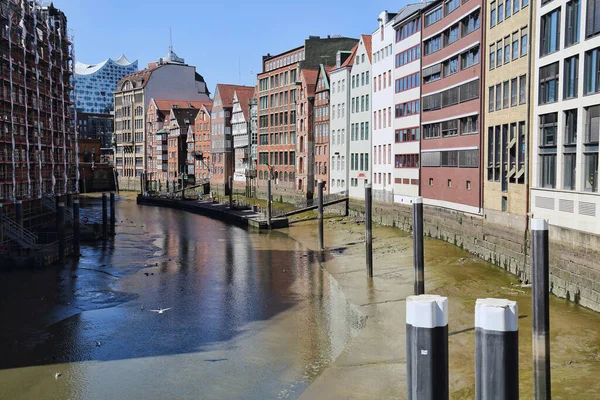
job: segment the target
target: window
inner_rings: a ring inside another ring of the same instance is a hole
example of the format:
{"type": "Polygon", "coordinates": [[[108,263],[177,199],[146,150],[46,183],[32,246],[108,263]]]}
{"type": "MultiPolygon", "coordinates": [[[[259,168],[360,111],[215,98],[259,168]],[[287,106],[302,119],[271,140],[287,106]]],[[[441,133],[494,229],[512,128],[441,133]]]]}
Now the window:
{"type": "Polygon", "coordinates": [[[540,115],[540,146],[544,147],[549,146],[556,146],[557,123],[558,113],[550,113],[546,114],[540,115]]]}
{"type": "Polygon", "coordinates": [[[504,18],[504,7],[503,3],[498,2],[497,16],[497,20],[498,24],[502,22],[504,18]]]}
{"type": "Polygon", "coordinates": [[[597,192],[598,190],[598,184],[597,180],[598,170],[598,152],[593,153],[588,153],[584,154],[584,164],[585,168],[584,175],[584,191],[597,192]]]}
{"type": "Polygon", "coordinates": [[[517,94],[518,90],[517,85],[518,87],[517,78],[513,78],[511,81],[511,107],[517,106],[517,94]]]}
{"type": "Polygon", "coordinates": [[[400,53],[396,54],[395,59],[395,64],[396,68],[409,63],[418,59],[420,59],[421,53],[421,47],[422,46],[418,45],[414,47],[406,50],[400,53]]]}
{"type": "Polygon", "coordinates": [[[477,46],[461,54],[461,69],[464,69],[463,70],[479,63],[479,46],[477,46]]]}
{"type": "Polygon", "coordinates": [[[456,9],[460,6],[460,0],[446,0],[444,4],[444,15],[446,16],[456,9]]]}
{"type": "Polygon", "coordinates": [[[509,18],[511,14],[512,10],[511,5],[511,0],[505,0],[505,19],[509,18]]]}
{"type": "Polygon", "coordinates": [[[509,81],[505,81],[504,83],[503,81],[503,108],[508,108],[509,106],[509,81]]]}
{"type": "Polygon", "coordinates": [[[491,46],[490,44],[489,62],[489,69],[491,70],[495,68],[495,46],[493,43],[491,46]]]}
{"type": "Polygon", "coordinates": [[[600,106],[588,107],[587,111],[586,132],[585,130],[584,144],[589,145],[597,145],[599,141],[600,131],[600,106]]]}
{"type": "Polygon", "coordinates": [[[511,56],[511,49],[510,36],[506,36],[504,39],[504,64],[506,64],[510,62],[511,56]]]}
{"type": "Polygon", "coordinates": [[[565,153],[563,157],[563,164],[564,164],[563,168],[564,174],[563,185],[563,189],[568,190],[576,190],[576,171],[577,167],[576,162],[576,153],[565,153]]]}
{"type": "Polygon", "coordinates": [[[429,178],[429,186],[433,186],[433,182],[434,182],[433,178],[429,178]]]}
{"type": "Polygon", "coordinates": [[[502,59],[503,61],[502,52],[502,42],[501,40],[496,43],[496,66],[498,67],[502,65],[502,59]]]}
{"type": "Polygon", "coordinates": [[[559,71],[559,62],[554,63],[541,68],[540,69],[539,98],[539,105],[550,103],[558,101],[558,97],[559,79],[558,75],[559,71]]]}
{"type": "Polygon", "coordinates": [[[488,99],[489,105],[488,110],[489,112],[493,112],[494,110],[494,86],[490,86],[489,89],[488,99]]]}
{"type": "Polygon", "coordinates": [[[497,2],[493,1],[490,6],[490,27],[494,27],[496,24],[496,3],[497,2]]]}
{"type": "Polygon", "coordinates": [[[502,93],[501,88],[501,84],[497,84],[495,89],[496,91],[496,101],[495,99],[496,105],[496,111],[500,110],[501,108],[502,93]]]}
{"type": "Polygon", "coordinates": [[[448,46],[448,45],[453,43],[459,39],[459,24],[454,24],[456,25],[451,26],[448,30],[444,31],[443,38],[444,46],[448,46]]]}
{"type": "Polygon", "coordinates": [[[517,59],[519,56],[518,36],[518,32],[516,32],[512,34],[512,59],[513,61],[517,59]]]}
{"type": "Polygon", "coordinates": [[[442,137],[458,136],[458,120],[452,120],[450,121],[445,121],[441,123],[442,131],[442,137]]]}
{"type": "Polygon", "coordinates": [[[586,38],[596,35],[600,32],[600,0],[587,0],[586,34],[586,38]]]}
{"type": "Polygon", "coordinates": [[[410,36],[415,33],[420,31],[421,25],[421,18],[417,18],[407,23],[396,31],[396,43],[410,36]]]}
{"type": "Polygon", "coordinates": [[[577,141],[577,109],[574,109],[565,111],[565,129],[564,144],[565,146],[572,145],[576,145],[577,141]]]}
{"type": "Polygon", "coordinates": [[[586,94],[600,92],[600,48],[596,48],[585,53],[584,78],[584,88],[586,94]]]}
{"type": "Polygon", "coordinates": [[[521,56],[523,56],[527,54],[528,50],[527,45],[528,47],[528,37],[527,28],[522,28],[521,31],[521,56]]]}
{"type": "Polygon", "coordinates": [[[409,115],[418,114],[420,111],[420,100],[412,101],[405,103],[395,105],[395,117],[397,118],[404,117],[409,115]]]}
{"type": "Polygon", "coordinates": [[[541,38],[540,49],[540,57],[558,51],[560,45],[559,37],[560,39],[560,7],[554,10],[541,17],[541,23],[540,34],[541,38]]]}
{"type": "Polygon", "coordinates": [[[564,66],[564,86],[563,99],[568,99],[577,97],[578,77],[578,55],[565,59],[564,66]]]}
{"type": "Polygon", "coordinates": [[[519,104],[525,104],[526,102],[526,86],[527,84],[526,79],[526,75],[521,75],[519,78],[519,104]]]}
{"type": "Polygon", "coordinates": [[[452,186],[452,181],[453,180],[449,179],[448,178],[447,183],[448,188],[451,188],[452,186]]]}
{"type": "Polygon", "coordinates": [[[424,139],[429,139],[436,138],[440,137],[440,124],[431,124],[427,125],[423,125],[423,135],[424,139]]]}
{"type": "Polygon", "coordinates": [[[565,47],[572,45],[579,42],[580,18],[580,5],[579,0],[570,0],[566,5],[565,37],[565,47]]]}
{"type": "Polygon", "coordinates": [[[437,9],[432,11],[425,15],[425,27],[427,27],[442,19],[442,9],[441,7],[437,9]]]}
{"type": "Polygon", "coordinates": [[[458,57],[454,57],[445,62],[444,61],[443,67],[444,73],[444,77],[446,77],[455,73],[458,72],[458,57]]]}
{"type": "Polygon", "coordinates": [[[437,64],[430,67],[424,68],[422,73],[423,75],[423,81],[425,84],[431,82],[441,79],[441,76],[442,64],[437,64]]]}
{"type": "Polygon", "coordinates": [[[440,50],[442,47],[442,35],[438,35],[434,37],[425,41],[424,44],[424,53],[425,55],[429,55],[440,50]]]}
{"type": "Polygon", "coordinates": [[[461,135],[466,135],[476,133],[478,132],[478,115],[474,115],[474,116],[465,117],[460,119],[460,131],[461,135]]]}
{"type": "Polygon", "coordinates": [[[513,14],[517,13],[519,11],[520,5],[519,0],[513,0],[513,14]]]}
{"type": "Polygon", "coordinates": [[[462,27],[461,31],[463,37],[480,28],[480,13],[478,9],[467,17],[462,20],[462,27]]]}

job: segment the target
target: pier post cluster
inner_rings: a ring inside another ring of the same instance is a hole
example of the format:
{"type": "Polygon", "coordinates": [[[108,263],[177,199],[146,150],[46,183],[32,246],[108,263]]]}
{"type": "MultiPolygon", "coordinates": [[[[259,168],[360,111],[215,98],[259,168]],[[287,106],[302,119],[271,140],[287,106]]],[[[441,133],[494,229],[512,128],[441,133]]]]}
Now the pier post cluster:
{"type": "MultiPolygon", "coordinates": [[[[412,400],[443,400],[449,398],[448,344],[448,297],[418,293],[423,286],[423,275],[415,274],[415,295],[407,298],[406,305],[407,385],[407,399],[412,400]]],[[[475,337],[475,396],[476,400],[491,399],[519,399],[518,326],[518,307],[515,301],[488,298],[476,300],[474,325],[475,337]]],[[[551,398],[550,373],[549,310],[548,221],[533,219],[532,224],[532,277],[533,365],[534,399],[539,400],[551,398]]],[[[423,237],[416,232],[418,227],[415,223],[415,253],[418,249],[417,236],[423,237]]],[[[420,217],[422,221],[422,202],[414,201],[413,207],[421,203],[420,217]]],[[[418,208],[413,215],[418,217],[418,208]]]]}

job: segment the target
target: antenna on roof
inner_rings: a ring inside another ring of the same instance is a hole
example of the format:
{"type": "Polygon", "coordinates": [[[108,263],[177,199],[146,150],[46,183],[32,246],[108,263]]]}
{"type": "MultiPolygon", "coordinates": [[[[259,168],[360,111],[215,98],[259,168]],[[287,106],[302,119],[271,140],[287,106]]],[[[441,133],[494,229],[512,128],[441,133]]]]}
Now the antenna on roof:
{"type": "Polygon", "coordinates": [[[169,52],[170,54],[173,53],[173,48],[172,31],[172,26],[170,26],[170,31],[169,48],[169,52]]]}

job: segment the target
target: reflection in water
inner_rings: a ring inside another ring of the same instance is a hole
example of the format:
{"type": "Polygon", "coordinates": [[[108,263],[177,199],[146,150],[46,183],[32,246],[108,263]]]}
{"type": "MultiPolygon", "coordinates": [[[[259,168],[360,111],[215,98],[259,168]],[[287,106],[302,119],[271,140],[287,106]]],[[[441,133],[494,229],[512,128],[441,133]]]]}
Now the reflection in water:
{"type": "Polygon", "coordinates": [[[132,201],[117,202],[117,240],[108,244],[83,247],[81,260],[63,268],[1,272],[0,289],[3,293],[0,338],[0,398],[20,399],[41,398],[97,399],[230,398],[295,398],[343,348],[346,342],[365,323],[360,314],[346,302],[336,281],[320,268],[314,254],[301,249],[298,243],[283,235],[253,233],[212,220],[172,210],[138,206],[132,201]],[[150,313],[148,309],[173,308],[164,314],[150,313]],[[61,371],[62,375],[57,381],[53,373],[61,371]]]}

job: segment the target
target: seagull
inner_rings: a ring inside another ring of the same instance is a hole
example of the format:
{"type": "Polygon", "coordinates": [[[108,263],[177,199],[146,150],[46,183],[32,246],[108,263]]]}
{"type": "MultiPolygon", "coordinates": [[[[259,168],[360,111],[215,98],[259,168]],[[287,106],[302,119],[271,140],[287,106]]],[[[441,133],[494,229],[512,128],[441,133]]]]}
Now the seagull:
{"type": "Polygon", "coordinates": [[[57,379],[61,376],[63,375],[59,372],[56,372],[55,375],[55,379],[57,379]]]}
{"type": "Polygon", "coordinates": [[[170,310],[171,308],[162,309],[162,308],[158,310],[150,310],[151,312],[155,312],[159,314],[163,314],[166,311],[170,310]]]}

